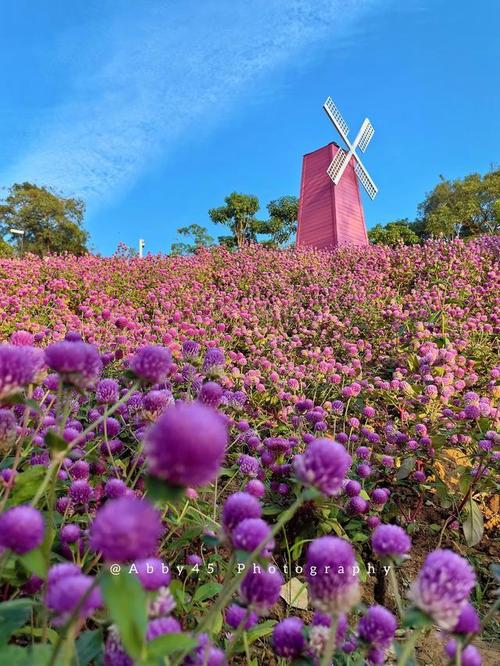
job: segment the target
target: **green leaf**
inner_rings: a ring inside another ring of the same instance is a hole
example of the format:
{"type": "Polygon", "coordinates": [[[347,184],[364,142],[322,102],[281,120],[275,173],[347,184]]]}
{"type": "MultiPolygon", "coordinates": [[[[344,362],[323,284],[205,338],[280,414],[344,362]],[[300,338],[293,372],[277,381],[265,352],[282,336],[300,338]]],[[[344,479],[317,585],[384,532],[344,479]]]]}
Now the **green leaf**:
{"type": "Polygon", "coordinates": [[[426,627],[432,625],[432,621],[430,617],[418,609],[414,607],[410,607],[405,613],[403,621],[403,626],[408,627],[412,627],[417,629],[426,627]]]}
{"type": "Polygon", "coordinates": [[[222,587],[221,583],[213,582],[209,582],[200,586],[196,591],[193,598],[193,601],[198,602],[204,601],[214,597],[218,594],[222,587]]]}
{"type": "Polygon", "coordinates": [[[53,429],[49,429],[45,435],[44,441],[50,451],[60,452],[65,451],[68,447],[68,443],[59,435],[53,429]]]}
{"type": "Polygon", "coordinates": [[[106,606],[114,623],[117,625],[121,639],[127,651],[132,658],[139,660],[144,655],[146,643],[145,639],[147,624],[146,596],[137,577],[123,570],[117,575],[113,575],[108,571],[104,576],[101,583],[101,588],[106,606]]]}
{"type": "Polygon", "coordinates": [[[147,476],[145,481],[146,487],[146,493],[149,499],[163,503],[167,502],[174,503],[178,502],[184,494],[185,490],[183,487],[170,485],[165,481],[152,476],[147,476]]]}
{"type": "Polygon", "coordinates": [[[472,498],[469,502],[469,507],[466,520],[462,524],[464,535],[468,546],[475,546],[481,541],[484,530],[484,524],[482,512],[479,506],[472,498]]]}
{"type": "Polygon", "coordinates": [[[47,471],[45,467],[41,465],[36,465],[30,467],[16,476],[15,483],[8,504],[10,506],[15,506],[24,503],[26,503],[33,499],[47,471]]]}
{"type": "Polygon", "coordinates": [[[402,480],[407,478],[413,470],[415,466],[416,460],[415,456],[409,456],[403,460],[400,466],[396,472],[396,480],[402,480]]]}
{"type": "Polygon", "coordinates": [[[163,634],[149,642],[148,643],[148,657],[159,658],[167,656],[179,651],[189,651],[196,647],[198,643],[198,641],[190,636],[180,633],[163,634]]]}
{"type": "Polygon", "coordinates": [[[86,631],[80,634],[75,644],[76,652],[77,657],[73,659],[72,666],[87,666],[92,661],[101,655],[103,651],[103,638],[101,630],[95,630],[91,631],[86,631]]]}
{"type": "Polygon", "coordinates": [[[39,577],[45,579],[47,572],[47,562],[41,547],[26,553],[18,557],[19,560],[27,570],[39,577]]]}
{"type": "Polygon", "coordinates": [[[15,630],[21,627],[27,622],[33,602],[29,599],[18,599],[11,601],[7,601],[0,604],[0,645],[7,643],[10,637],[15,630]]]}
{"type": "MultiPolygon", "coordinates": [[[[48,666],[52,652],[52,647],[49,645],[37,645],[30,647],[24,648],[14,645],[0,646],[0,664],[5,664],[9,666],[48,666]]],[[[60,659],[57,659],[53,666],[61,666],[62,663],[60,659]]]]}

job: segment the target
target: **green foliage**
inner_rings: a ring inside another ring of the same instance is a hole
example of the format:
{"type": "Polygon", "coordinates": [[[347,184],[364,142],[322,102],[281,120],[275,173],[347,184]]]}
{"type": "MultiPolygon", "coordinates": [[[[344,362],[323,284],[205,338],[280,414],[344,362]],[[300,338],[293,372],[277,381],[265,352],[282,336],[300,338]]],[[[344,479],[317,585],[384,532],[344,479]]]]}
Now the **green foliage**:
{"type": "Polygon", "coordinates": [[[482,176],[478,174],[470,174],[462,179],[446,180],[442,177],[437,186],[427,195],[425,200],[418,207],[419,219],[423,224],[426,235],[431,236],[441,236],[448,238],[468,236],[483,233],[497,233],[500,229],[500,168],[489,172],[482,176]]]}
{"type": "Polygon", "coordinates": [[[191,244],[182,242],[177,242],[172,244],[170,254],[175,256],[192,254],[203,247],[209,247],[214,244],[214,240],[208,233],[205,227],[196,224],[192,224],[186,227],[182,227],[177,230],[178,233],[183,236],[191,239],[191,244]]]}
{"type": "Polygon", "coordinates": [[[380,244],[384,245],[395,246],[399,244],[412,245],[419,242],[419,238],[413,229],[408,219],[402,219],[383,226],[379,224],[368,231],[368,236],[370,241],[375,244],[380,244]]]}
{"type": "Polygon", "coordinates": [[[81,200],[73,198],[65,198],[47,188],[26,182],[12,185],[7,196],[0,204],[0,237],[7,235],[10,228],[16,228],[25,233],[17,241],[20,253],[29,252],[42,256],[51,253],[62,253],[66,252],[77,255],[85,254],[87,250],[88,233],[82,228],[85,205],[81,200]]]}
{"type": "Polygon", "coordinates": [[[111,617],[118,628],[122,642],[128,652],[134,659],[138,660],[144,657],[146,647],[146,631],[147,625],[146,596],[137,577],[129,574],[127,570],[123,570],[117,575],[107,574],[103,577],[101,588],[105,602],[111,617]]]}
{"type": "Polygon", "coordinates": [[[269,202],[267,208],[269,215],[269,220],[263,224],[260,233],[270,234],[271,238],[265,243],[271,246],[276,247],[287,245],[296,232],[298,215],[299,201],[297,197],[288,195],[269,202]]]}
{"type": "MultiPolygon", "coordinates": [[[[217,208],[213,208],[209,210],[209,215],[212,222],[216,224],[223,224],[229,227],[234,238],[236,247],[241,248],[249,242],[255,241],[258,231],[260,223],[255,217],[260,206],[258,198],[253,195],[233,192],[229,196],[225,197],[225,205],[217,208]]],[[[223,236],[219,240],[221,244],[228,245],[223,236]]]]}
{"type": "Polygon", "coordinates": [[[31,599],[17,599],[0,603],[0,645],[6,644],[15,630],[23,626],[26,622],[30,614],[33,603],[31,599]]]}
{"type": "Polygon", "coordinates": [[[0,258],[8,258],[13,256],[14,254],[14,250],[12,246],[2,238],[0,236],[0,258]]]}

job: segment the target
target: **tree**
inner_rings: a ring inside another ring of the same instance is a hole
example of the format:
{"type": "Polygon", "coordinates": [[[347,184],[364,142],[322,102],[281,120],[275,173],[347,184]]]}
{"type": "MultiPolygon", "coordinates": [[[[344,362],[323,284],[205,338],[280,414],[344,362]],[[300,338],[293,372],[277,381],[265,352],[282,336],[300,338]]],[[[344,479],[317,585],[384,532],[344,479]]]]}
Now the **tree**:
{"type": "Polygon", "coordinates": [[[288,195],[272,201],[268,203],[267,208],[269,215],[269,220],[263,223],[260,233],[269,234],[272,238],[265,243],[274,247],[285,246],[296,231],[297,225],[299,201],[297,197],[288,195]]]}
{"type": "Polygon", "coordinates": [[[449,238],[485,233],[497,233],[500,229],[500,168],[489,172],[482,176],[476,173],[457,180],[445,180],[442,176],[437,186],[427,195],[425,200],[418,207],[419,219],[423,224],[426,234],[432,236],[442,236],[449,238]]]}
{"type": "Polygon", "coordinates": [[[181,242],[173,243],[171,247],[171,255],[181,255],[192,254],[202,247],[208,247],[214,244],[214,240],[208,233],[205,227],[203,227],[197,224],[191,224],[190,226],[178,228],[177,232],[183,236],[192,238],[192,244],[181,242]]]}
{"type": "Polygon", "coordinates": [[[0,238],[0,258],[12,257],[14,254],[14,250],[12,246],[2,238],[0,238]]]}
{"type": "Polygon", "coordinates": [[[24,231],[22,246],[24,252],[31,252],[40,256],[52,253],[59,253],[68,252],[72,254],[81,255],[87,252],[88,233],[82,228],[82,224],[85,208],[83,201],[75,198],[66,198],[45,187],[40,187],[31,183],[26,182],[12,185],[7,196],[0,204],[0,236],[5,237],[11,227],[24,231]]]}
{"type": "Polygon", "coordinates": [[[408,219],[401,219],[387,224],[383,227],[380,223],[368,231],[368,236],[370,241],[375,244],[379,244],[393,246],[400,244],[411,245],[419,242],[419,237],[412,228],[408,219]]]}
{"type": "Polygon", "coordinates": [[[259,209],[260,205],[257,196],[233,192],[225,198],[225,205],[217,208],[213,208],[208,211],[211,219],[215,224],[223,224],[229,227],[232,233],[232,237],[223,236],[219,238],[219,242],[227,246],[235,246],[239,249],[251,241],[256,241],[261,222],[255,219],[255,215],[259,209]]]}

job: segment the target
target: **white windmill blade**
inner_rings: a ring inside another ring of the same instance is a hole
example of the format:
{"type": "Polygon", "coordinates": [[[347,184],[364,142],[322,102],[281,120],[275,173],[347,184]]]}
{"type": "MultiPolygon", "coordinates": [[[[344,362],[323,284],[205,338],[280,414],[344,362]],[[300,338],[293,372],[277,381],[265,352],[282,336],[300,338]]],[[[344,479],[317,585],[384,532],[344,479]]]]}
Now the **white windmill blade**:
{"type": "Polygon", "coordinates": [[[327,169],[327,173],[333,182],[333,183],[337,185],[349,161],[351,154],[346,152],[341,148],[339,148],[336,153],[328,168],[327,169]]]}
{"type": "Polygon", "coordinates": [[[347,136],[349,132],[349,128],[333,101],[329,96],[324,103],[323,107],[327,114],[330,118],[339,133],[348,146],[350,146],[347,136]]]}
{"type": "Polygon", "coordinates": [[[366,118],[363,124],[361,136],[359,140],[358,145],[359,149],[364,153],[373,136],[375,131],[368,118],[366,118]]]}
{"type": "Polygon", "coordinates": [[[378,191],[378,189],[357,156],[354,154],[356,159],[354,168],[357,175],[360,181],[370,198],[374,199],[378,191]]]}

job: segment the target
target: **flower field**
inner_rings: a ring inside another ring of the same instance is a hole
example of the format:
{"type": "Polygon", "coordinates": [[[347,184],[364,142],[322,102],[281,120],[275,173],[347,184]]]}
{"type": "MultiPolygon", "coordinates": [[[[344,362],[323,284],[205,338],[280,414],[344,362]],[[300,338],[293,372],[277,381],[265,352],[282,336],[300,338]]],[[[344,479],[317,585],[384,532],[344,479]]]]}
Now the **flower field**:
{"type": "Polygon", "coordinates": [[[219,248],[186,257],[61,257],[0,259],[0,664],[45,666],[169,666],[275,665],[450,664],[473,666],[496,663],[491,644],[500,627],[498,621],[499,431],[500,237],[484,237],[466,242],[436,242],[395,249],[379,246],[323,252],[249,248],[236,254],[219,248]],[[432,639],[432,658],[424,651],[432,639]]]}

